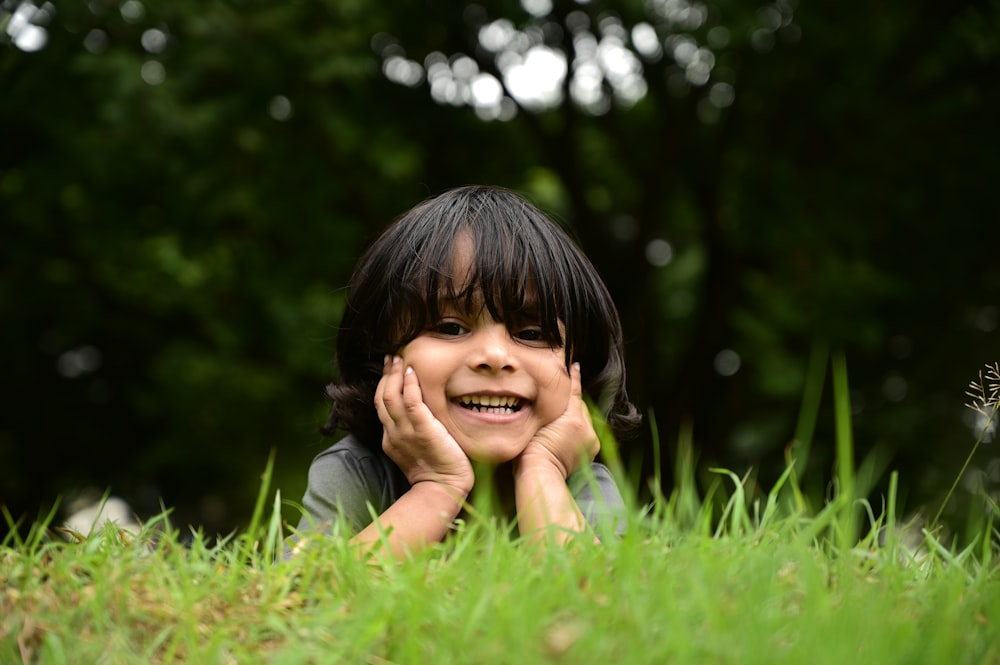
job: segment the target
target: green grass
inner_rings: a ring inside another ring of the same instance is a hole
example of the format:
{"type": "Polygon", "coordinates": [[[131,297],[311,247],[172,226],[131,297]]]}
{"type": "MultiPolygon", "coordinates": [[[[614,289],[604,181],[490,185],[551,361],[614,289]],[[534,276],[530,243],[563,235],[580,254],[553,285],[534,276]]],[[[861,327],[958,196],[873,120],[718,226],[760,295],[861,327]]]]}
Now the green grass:
{"type": "Polygon", "coordinates": [[[63,663],[251,663],[450,663],[608,663],[1000,663],[1000,585],[992,546],[982,542],[961,553],[936,543],[915,555],[894,541],[880,548],[865,540],[845,552],[835,546],[836,518],[817,535],[815,518],[754,518],[754,508],[731,503],[728,517],[716,528],[681,530],[659,520],[638,520],[626,537],[599,545],[580,543],[568,549],[537,551],[492,525],[467,525],[452,540],[400,564],[365,563],[334,539],[314,539],[297,557],[272,563],[265,551],[279,546],[244,536],[210,548],[201,537],[182,547],[176,534],[151,528],[133,539],[111,527],[80,544],[47,540],[0,550],[0,662],[63,663]]]}
{"type": "MultiPolygon", "coordinates": [[[[838,489],[833,499],[814,510],[798,485],[793,465],[767,495],[752,498],[741,477],[716,469],[717,482],[704,497],[696,493],[689,429],[677,439],[678,474],[671,495],[656,494],[650,506],[631,506],[632,521],[626,535],[597,544],[580,542],[563,549],[538,549],[515,538],[492,518],[462,524],[451,539],[398,564],[360,560],[341,540],[313,537],[296,557],[285,559],[280,494],[270,492],[267,472],[251,527],[225,542],[172,531],[165,515],[133,535],[108,527],[91,537],[68,541],[39,522],[23,542],[12,535],[0,548],[0,663],[812,663],[1000,663],[1000,581],[996,530],[988,519],[961,550],[933,529],[915,533],[897,520],[895,474],[881,511],[856,498],[859,491],[851,469],[837,469],[838,489]]],[[[834,399],[845,399],[846,367],[834,358],[834,399]]],[[[849,412],[838,411],[838,427],[849,427],[849,412]]],[[[846,451],[839,451],[840,466],[854,465],[846,451]]],[[[842,432],[837,445],[850,445],[850,436],[842,432]]]]}

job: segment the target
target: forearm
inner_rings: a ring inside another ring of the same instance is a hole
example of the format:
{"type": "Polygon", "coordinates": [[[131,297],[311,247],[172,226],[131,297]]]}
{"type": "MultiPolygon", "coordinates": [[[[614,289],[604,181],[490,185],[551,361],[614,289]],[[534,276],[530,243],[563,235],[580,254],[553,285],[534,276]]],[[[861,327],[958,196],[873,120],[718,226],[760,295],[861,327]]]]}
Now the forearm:
{"type": "Polygon", "coordinates": [[[541,460],[516,460],[514,468],[515,497],[520,534],[534,541],[549,539],[558,544],[564,544],[576,535],[588,529],[586,520],[567,486],[565,477],[557,466],[541,460]]]}
{"type": "Polygon", "coordinates": [[[408,553],[417,551],[432,543],[442,541],[461,510],[468,493],[442,483],[424,481],[414,485],[374,521],[352,538],[352,542],[365,552],[376,552],[383,540],[391,557],[398,560],[404,558],[408,553]]]}

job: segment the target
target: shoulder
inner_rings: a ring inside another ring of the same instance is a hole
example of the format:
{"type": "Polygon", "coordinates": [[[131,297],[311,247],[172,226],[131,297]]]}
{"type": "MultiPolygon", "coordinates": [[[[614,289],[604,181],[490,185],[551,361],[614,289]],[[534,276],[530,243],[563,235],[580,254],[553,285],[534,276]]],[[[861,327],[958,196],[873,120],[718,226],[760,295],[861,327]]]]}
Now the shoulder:
{"type": "Polygon", "coordinates": [[[328,464],[336,461],[351,460],[371,460],[376,461],[385,455],[380,451],[376,451],[365,445],[356,437],[351,434],[340,439],[317,455],[313,460],[313,465],[320,464],[328,464]]]}
{"type": "Polygon", "coordinates": [[[603,464],[595,462],[573,474],[566,482],[587,522],[593,527],[610,528],[619,535],[623,532],[627,522],[624,500],[610,470],[603,464]]]}
{"type": "Polygon", "coordinates": [[[356,437],[348,435],[319,453],[312,461],[309,472],[310,482],[346,476],[352,476],[358,480],[371,481],[384,480],[398,470],[389,458],[380,450],[375,450],[365,445],[356,437]]]}
{"type": "Polygon", "coordinates": [[[302,503],[306,511],[302,524],[306,526],[308,522],[317,524],[334,522],[338,516],[343,516],[356,531],[364,527],[370,520],[369,503],[380,514],[409,488],[405,477],[394,463],[380,450],[373,450],[352,436],[347,436],[321,452],[314,459],[309,468],[307,489],[302,503]]]}
{"type": "Polygon", "coordinates": [[[595,490],[604,496],[604,500],[621,501],[620,494],[614,479],[609,469],[601,463],[595,462],[589,466],[575,472],[567,481],[572,493],[577,496],[581,495],[588,498],[595,494],[595,490]]]}

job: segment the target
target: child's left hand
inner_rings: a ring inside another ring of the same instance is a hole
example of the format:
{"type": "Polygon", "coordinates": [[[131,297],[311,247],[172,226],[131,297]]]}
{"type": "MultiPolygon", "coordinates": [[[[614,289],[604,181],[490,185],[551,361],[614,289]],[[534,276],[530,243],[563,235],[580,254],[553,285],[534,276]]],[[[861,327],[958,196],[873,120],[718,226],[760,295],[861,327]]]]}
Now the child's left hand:
{"type": "Polygon", "coordinates": [[[600,449],[600,442],[593,425],[589,411],[582,397],[581,373],[579,363],[573,363],[570,368],[571,385],[569,398],[566,409],[559,417],[538,431],[515,462],[522,464],[552,464],[565,479],[580,467],[582,461],[593,461],[600,449]]]}

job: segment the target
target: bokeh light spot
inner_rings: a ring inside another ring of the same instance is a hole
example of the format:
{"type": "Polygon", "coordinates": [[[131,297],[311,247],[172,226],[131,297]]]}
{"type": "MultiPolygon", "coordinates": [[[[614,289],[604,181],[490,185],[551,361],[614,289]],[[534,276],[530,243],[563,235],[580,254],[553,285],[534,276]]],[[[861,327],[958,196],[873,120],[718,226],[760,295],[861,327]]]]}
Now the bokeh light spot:
{"type": "Polygon", "coordinates": [[[552,0],[521,0],[521,4],[524,10],[536,18],[540,18],[546,16],[552,12],[552,0]]]}
{"type": "Polygon", "coordinates": [[[136,23],[142,20],[145,16],[145,6],[138,0],[127,0],[121,4],[119,10],[122,17],[126,22],[132,23],[136,23]]]}
{"type": "Polygon", "coordinates": [[[147,52],[154,54],[162,53],[166,48],[168,39],[167,34],[163,31],[155,28],[144,31],[140,40],[143,47],[147,52]]]}
{"type": "Polygon", "coordinates": [[[158,85],[164,82],[166,74],[164,66],[159,61],[151,60],[143,63],[140,72],[143,81],[150,85],[158,85]]]}
{"type": "Polygon", "coordinates": [[[983,332],[991,332],[996,331],[1000,322],[1000,308],[990,305],[979,309],[975,316],[975,325],[977,329],[983,332]]]}
{"type": "MultiPolygon", "coordinates": [[[[50,22],[55,13],[55,9],[52,3],[46,2],[40,7],[29,0],[19,4],[3,25],[4,30],[10,38],[15,47],[24,52],[36,52],[42,50],[48,42],[48,31],[44,26],[50,22]]],[[[0,17],[4,16],[7,12],[3,12],[0,17]]]]}
{"type": "Polygon", "coordinates": [[[882,391],[884,396],[891,402],[897,403],[902,401],[906,398],[908,390],[908,383],[903,377],[898,374],[890,374],[883,380],[882,391]]]}
{"type": "Polygon", "coordinates": [[[645,255],[648,262],[655,267],[663,267],[670,263],[673,257],[673,249],[669,242],[661,238],[657,238],[648,242],[645,249],[645,255]]]}
{"type": "Polygon", "coordinates": [[[648,23],[641,22],[633,26],[631,36],[632,42],[638,52],[649,61],[656,61],[663,55],[663,50],[658,36],[654,27],[648,23]]]}
{"type": "Polygon", "coordinates": [[[739,370],[741,366],[741,358],[739,354],[731,349],[723,349],[717,353],[713,361],[713,366],[715,370],[719,375],[727,377],[735,375],[739,370]]]}
{"type": "Polygon", "coordinates": [[[707,34],[707,42],[710,48],[717,49],[722,49],[729,45],[730,39],[730,30],[722,25],[712,27],[707,34]]]}
{"type": "Polygon", "coordinates": [[[107,49],[108,40],[107,33],[100,29],[95,28],[89,31],[84,38],[83,43],[84,48],[89,52],[93,54],[98,54],[103,52],[107,49]]]}
{"type": "Polygon", "coordinates": [[[277,95],[271,99],[268,105],[268,114],[275,120],[281,122],[289,120],[293,114],[293,107],[290,100],[283,95],[277,95]]]}
{"type": "Polygon", "coordinates": [[[733,102],[735,98],[735,91],[731,84],[723,82],[719,82],[712,85],[709,90],[708,99],[715,107],[720,109],[729,107],[733,102]]]}
{"type": "Polygon", "coordinates": [[[539,109],[558,105],[562,100],[562,86],[567,70],[567,64],[563,53],[544,46],[535,46],[528,50],[522,62],[512,65],[503,73],[507,89],[516,100],[525,107],[539,109]]]}
{"type": "Polygon", "coordinates": [[[387,58],[383,64],[383,72],[388,79],[394,82],[410,87],[414,87],[422,81],[424,73],[423,68],[420,64],[401,55],[394,55],[387,58]]]}
{"type": "Polygon", "coordinates": [[[506,19],[499,19],[480,28],[478,36],[479,44],[488,51],[496,53],[502,51],[507,47],[516,31],[512,22],[506,19]]]}
{"type": "Polygon", "coordinates": [[[76,378],[85,374],[93,372],[99,369],[102,363],[102,356],[99,350],[93,345],[85,345],[78,348],[69,350],[59,355],[56,362],[56,368],[58,373],[65,378],[76,378]]]}
{"type": "Polygon", "coordinates": [[[473,102],[476,107],[499,107],[503,97],[503,91],[500,83],[493,75],[486,73],[476,75],[471,84],[471,89],[473,102]]]}

